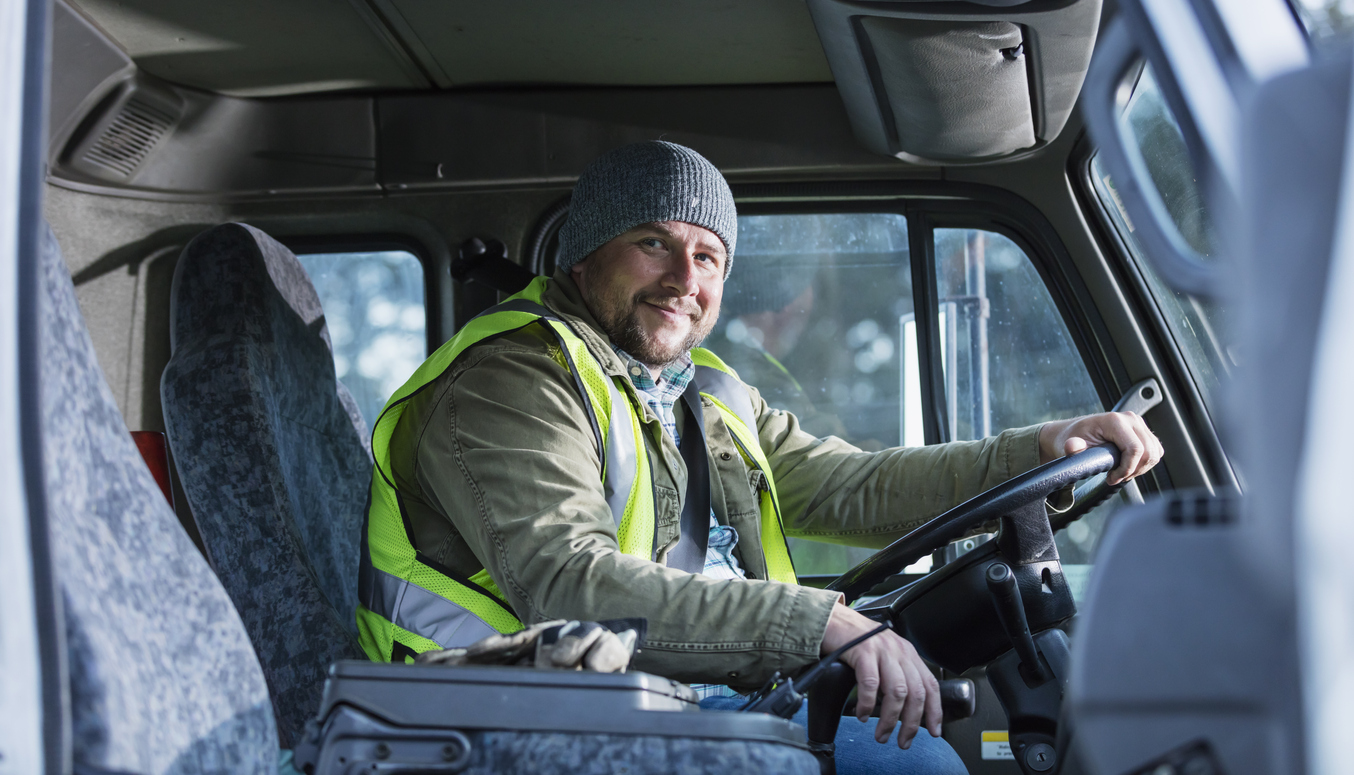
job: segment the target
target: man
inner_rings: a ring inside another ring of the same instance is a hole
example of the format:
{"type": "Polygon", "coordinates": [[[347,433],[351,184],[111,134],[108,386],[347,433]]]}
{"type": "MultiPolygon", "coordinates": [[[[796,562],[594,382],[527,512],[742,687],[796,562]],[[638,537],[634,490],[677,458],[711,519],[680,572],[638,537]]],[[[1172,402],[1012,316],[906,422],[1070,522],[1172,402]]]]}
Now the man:
{"type": "MultiPolygon", "coordinates": [[[[710,353],[694,349],[714,325],[735,252],[737,223],[731,192],[720,173],[696,151],[652,141],[615,149],[590,165],[578,182],[561,236],[558,272],[468,325],[433,355],[391,400],[374,430],[375,472],[363,561],[358,620],[364,648],[374,660],[404,659],[419,651],[467,644],[490,633],[548,619],[646,618],[649,632],[636,668],[689,682],[755,687],[777,670],[789,675],[874,627],[831,592],[796,586],[784,541],[785,533],[880,547],[982,490],[1062,454],[1110,440],[1124,452],[1114,482],[1138,475],[1158,461],[1162,448],[1138,417],[1107,414],[1012,431],[978,442],[865,453],[836,438],[817,439],[800,430],[795,416],[771,408],[710,353]]],[[[938,737],[941,717],[935,680],[907,641],[888,631],[849,650],[843,659],[857,671],[861,713],[882,706],[874,737],[884,743],[901,718],[899,746],[907,748],[921,724],[938,737]]]]}

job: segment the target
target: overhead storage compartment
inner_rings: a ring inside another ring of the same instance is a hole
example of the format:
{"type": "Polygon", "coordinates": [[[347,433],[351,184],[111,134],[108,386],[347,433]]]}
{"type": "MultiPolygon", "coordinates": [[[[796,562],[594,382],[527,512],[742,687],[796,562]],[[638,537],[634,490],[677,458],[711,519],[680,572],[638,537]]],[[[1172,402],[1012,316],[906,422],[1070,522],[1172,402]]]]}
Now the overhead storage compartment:
{"type": "Polygon", "coordinates": [[[863,17],[860,22],[862,40],[874,54],[887,104],[882,119],[893,124],[891,134],[899,138],[900,150],[917,157],[932,159],[977,158],[1004,155],[1035,146],[1033,118],[1020,29],[1009,22],[957,22],[863,17]]]}
{"type": "Polygon", "coordinates": [[[1100,15],[1100,0],[1033,0],[1015,5],[956,2],[879,2],[866,4],[839,0],[809,0],[810,9],[856,136],[869,150],[922,164],[954,164],[1010,157],[1034,150],[1055,138],[1064,126],[1078,95],[1094,44],[1100,15]]]}

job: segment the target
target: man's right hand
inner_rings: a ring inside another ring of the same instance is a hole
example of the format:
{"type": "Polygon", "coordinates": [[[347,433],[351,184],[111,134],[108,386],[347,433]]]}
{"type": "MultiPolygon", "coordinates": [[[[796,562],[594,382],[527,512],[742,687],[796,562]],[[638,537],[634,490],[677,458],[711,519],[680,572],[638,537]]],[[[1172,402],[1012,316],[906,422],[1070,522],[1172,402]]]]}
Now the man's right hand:
{"type": "MultiPolygon", "coordinates": [[[[867,722],[876,704],[880,704],[880,715],[874,738],[881,743],[887,742],[897,722],[903,722],[898,737],[899,748],[907,749],[922,723],[934,737],[940,737],[942,716],[938,682],[910,643],[892,631],[885,631],[846,651],[840,659],[854,669],[858,686],[857,715],[862,722],[867,722]]],[[[820,650],[825,654],[878,627],[877,623],[839,602],[832,611],[820,650]]]]}

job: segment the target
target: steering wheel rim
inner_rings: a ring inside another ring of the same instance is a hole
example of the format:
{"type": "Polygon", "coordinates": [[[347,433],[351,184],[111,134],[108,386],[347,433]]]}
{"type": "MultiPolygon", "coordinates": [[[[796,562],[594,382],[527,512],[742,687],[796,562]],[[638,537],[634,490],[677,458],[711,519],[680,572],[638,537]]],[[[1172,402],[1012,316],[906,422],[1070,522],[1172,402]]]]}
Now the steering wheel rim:
{"type": "MultiPolygon", "coordinates": [[[[1041,502],[1051,494],[1071,484],[1112,470],[1119,463],[1119,450],[1112,445],[1102,445],[1041,465],[984,492],[932,519],[844,573],[824,588],[843,593],[848,604],[867,592],[876,585],[928,554],[963,536],[968,531],[984,523],[1013,515],[1032,504],[1041,502]]],[[[1102,478],[1100,482],[1077,494],[1088,500],[1103,500],[1117,489],[1102,478]]],[[[1003,531],[1007,530],[1007,520],[1003,520],[1003,531]]]]}

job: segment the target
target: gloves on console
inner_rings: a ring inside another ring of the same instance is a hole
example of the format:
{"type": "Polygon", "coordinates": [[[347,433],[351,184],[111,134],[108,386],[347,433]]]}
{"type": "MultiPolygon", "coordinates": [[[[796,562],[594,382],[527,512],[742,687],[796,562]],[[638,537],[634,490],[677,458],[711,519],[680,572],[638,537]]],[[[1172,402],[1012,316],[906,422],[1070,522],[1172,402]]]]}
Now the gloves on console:
{"type": "Polygon", "coordinates": [[[537,623],[515,633],[491,635],[467,647],[425,652],[416,657],[417,664],[458,665],[534,665],[541,669],[589,670],[607,673],[624,672],[642,638],[645,622],[641,620],[625,619],[605,622],[590,622],[558,620],[537,623]]]}

